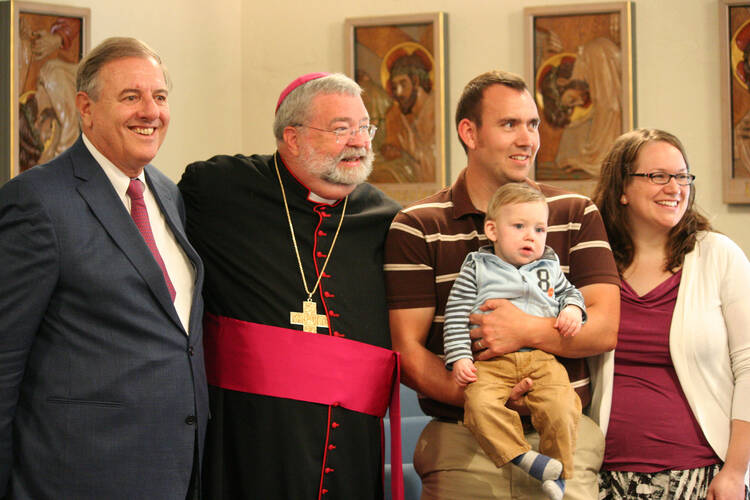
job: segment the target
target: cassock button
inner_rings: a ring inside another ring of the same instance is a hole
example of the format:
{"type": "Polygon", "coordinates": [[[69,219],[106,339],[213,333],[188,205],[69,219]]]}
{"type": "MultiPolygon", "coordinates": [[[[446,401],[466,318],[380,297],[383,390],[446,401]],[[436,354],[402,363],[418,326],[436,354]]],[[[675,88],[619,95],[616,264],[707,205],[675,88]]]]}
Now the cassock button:
{"type": "Polygon", "coordinates": [[[328,298],[332,298],[335,297],[335,294],[332,293],[327,291],[324,291],[324,297],[328,298]]]}
{"type": "Polygon", "coordinates": [[[332,422],[331,427],[334,428],[334,429],[339,427],[341,425],[337,423],[338,422],[334,422],[336,421],[332,422]]]}
{"type": "Polygon", "coordinates": [[[323,274],[322,272],[323,278],[331,278],[331,275],[327,273],[323,272],[323,274]]]}
{"type": "Polygon", "coordinates": [[[196,417],[194,415],[190,415],[185,418],[185,423],[188,425],[195,425],[197,421],[196,417]]]}
{"type": "Polygon", "coordinates": [[[346,337],[346,335],[341,333],[338,331],[334,331],[333,335],[336,337],[346,337]]]}
{"type": "Polygon", "coordinates": [[[336,446],[332,444],[329,444],[328,448],[329,450],[333,450],[336,449],[336,446]]]}
{"type": "Polygon", "coordinates": [[[323,494],[327,494],[328,492],[328,490],[326,489],[322,489],[321,492],[323,494]]]}
{"type": "Polygon", "coordinates": [[[341,316],[333,311],[333,310],[329,310],[329,315],[332,317],[338,317],[341,316]]]}
{"type": "Polygon", "coordinates": [[[340,406],[340,402],[333,402],[331,406],[335,407],[339,407],[340,406]]]}
{"type": "Polygon", "coordinates": [[[328,474],[334,472],[335,469],[327,467],[324,470],[325,473],[328,474]]]}
{"type": "Polygon", "coordinates": [[[323,236],[327,236],[327,233],[321,230],[318,231],[318,236],[323,237],[323,236]]]}
{"type": "Polygon", "coordinates": [[[319,258],[325,258],[327,255],[321,252],[322,251],[317,251],[316,256],[319,258]]]}

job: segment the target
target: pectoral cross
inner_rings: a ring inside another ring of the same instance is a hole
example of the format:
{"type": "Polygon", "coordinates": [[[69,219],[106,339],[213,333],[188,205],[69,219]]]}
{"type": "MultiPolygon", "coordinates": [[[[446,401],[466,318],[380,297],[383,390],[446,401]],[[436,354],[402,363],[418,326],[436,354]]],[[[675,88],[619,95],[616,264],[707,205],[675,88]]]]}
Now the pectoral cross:
{"type": "Polygon", "coordinates": [[[302,325],[305,332],[317,333],[317,328],[328,327],[327,317],[324,315],[318,315],[316,303],[311,300],[305,300],[302,304],[303,312],[290,312],[290,323],[293,325],[302,325]]]}

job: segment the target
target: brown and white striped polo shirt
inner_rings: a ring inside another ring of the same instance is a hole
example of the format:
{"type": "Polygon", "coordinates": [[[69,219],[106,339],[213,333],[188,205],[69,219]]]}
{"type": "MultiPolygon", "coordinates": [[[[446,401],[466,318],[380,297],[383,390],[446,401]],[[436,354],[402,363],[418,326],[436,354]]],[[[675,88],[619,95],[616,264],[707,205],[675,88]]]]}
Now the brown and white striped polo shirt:
{"type": "MultiPolygon", "coordinates": [[[[386,243],[385,264],[388,307],[392,309],[435,307],[436,313],[427,340],[427,348],[438,355],[443,353],[442,333],[445,307],[450,290],[466,255],[488,242],[483,230],[485,213],[473,207],[468,194],[465,169],[453,185],[400,211],[391,225],[386,243]]],[[[597,208],[589,198],[551,186],[533,183],[545,194],[549,207],[547,244],[557,252],[562,269],[569,281],[579,288],[590,284],[605,283],[619,285],[619,278],[602,220],[597,208]]],[[[584,408],[590,401],[590,394],[588,370],[584,359],[558,358],[567,368],[573,386],[581,397],[584,408]]],[[[462,410],[429,400],[420,400],[423,409],[428,415],[451,418],[461,418],[462,410]]]]}

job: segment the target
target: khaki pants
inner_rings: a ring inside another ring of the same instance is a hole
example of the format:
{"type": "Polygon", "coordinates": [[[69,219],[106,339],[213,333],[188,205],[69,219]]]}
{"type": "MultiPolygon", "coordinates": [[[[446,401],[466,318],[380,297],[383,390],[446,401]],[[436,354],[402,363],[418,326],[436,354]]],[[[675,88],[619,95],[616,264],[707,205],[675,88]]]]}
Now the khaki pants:
{"type": "Polygon", "coordinates": [[[533,350],[512,353],[487,361],[475,362],[478,380],[468,385],[465,391],[464,425],[473,433],[480,445],[497,467],[501,467],[517,456],[532,448],[524,438],[523,428],[519,414],[505,406],[512,388],[525,377],[533,379],[533,387],[526,397],[526,403],[531,414],[532,423],[540,436],[539,452],[562,462],[564,480],[573,477],[573,452],[578,421],[581,414],[581,405],[579,397],[571,387],[566,370],[552,355],[540,350],[533,350]]]}
{"type": "MultiPolygon", "coordinates": [[[[548,498],[541,489],[541,483],[513,464],[498,469],[478,444],[471,432],[461,423],[449,423],[433,420],[424,429],[417,444],[414,456],[414,466],[422,481],[422,500],[534,500],[548,498]]],[[[584,415],[580,419],[576,441],[574,478],[566,481],[565,500],[596,500],[598,496],[598,474],[604,454],[604,437],[600,429],[591,419],[584,415]]],[[[524,435],[534,449],[538,449],[539,437],[535,431],[524,435]]]]}

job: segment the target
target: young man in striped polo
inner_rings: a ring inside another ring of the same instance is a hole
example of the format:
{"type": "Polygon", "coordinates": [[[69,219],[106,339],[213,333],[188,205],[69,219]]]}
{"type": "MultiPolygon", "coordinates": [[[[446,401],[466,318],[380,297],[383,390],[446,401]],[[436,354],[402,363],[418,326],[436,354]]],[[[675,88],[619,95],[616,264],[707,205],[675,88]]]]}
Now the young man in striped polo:
{"type": "MultiPolygon", "coordinates": [[[[488,300],[482,308],[489,313],[471,316],[477,326],[471,334],[477,360],[485,360],[527,347],[554,353],[565,367],[585,409],[591,400],[587,366],[583,358],[611,350],[615,346],[619,314],[619,278],[598,210],[587,197],[535,182],[527,177],[539,147],[539,115],[533,99],[521,77],[506,72],[494,71],[477,76],[465,88],[457,106],[456,123],[459,138],[467,154],[467,165],[453,185],[401,211],[392,223],[386,245],[386,277],[393,348],[402,354],[402,380],[420,393],[422,410],[434,418],[422,433],[413,462],[423,481],[423,499],[471,498],[479,499],[516,498],[543,498],[540,483],[511,463],[498,470],[463,424],[463,389],[454,383],[442,360],[443,318],[448,294],[466,255],[488,242],[483,230],[484,211],[495,189],[509,182],[526,182],[542,190],[550,207],[547,244],[558,254],[563,271],[584,296],[588,317],[578,336],[562,337],[553,326],[554,319],[529,316],[504,299],[488,300]]],[[[576,447],[574,477],[567,482],[565,499],[594,499],[597,494],[597,474],[603,454],[604,437],[592,420],[584,416],[580,421],[576,447]]],[[[522,394],[534,383],[528,379],[514,389],[515,410],[526,415],[522,394]]],[[[526,439],[538,450],[538,435],[529,424],[526,439]]]]}

